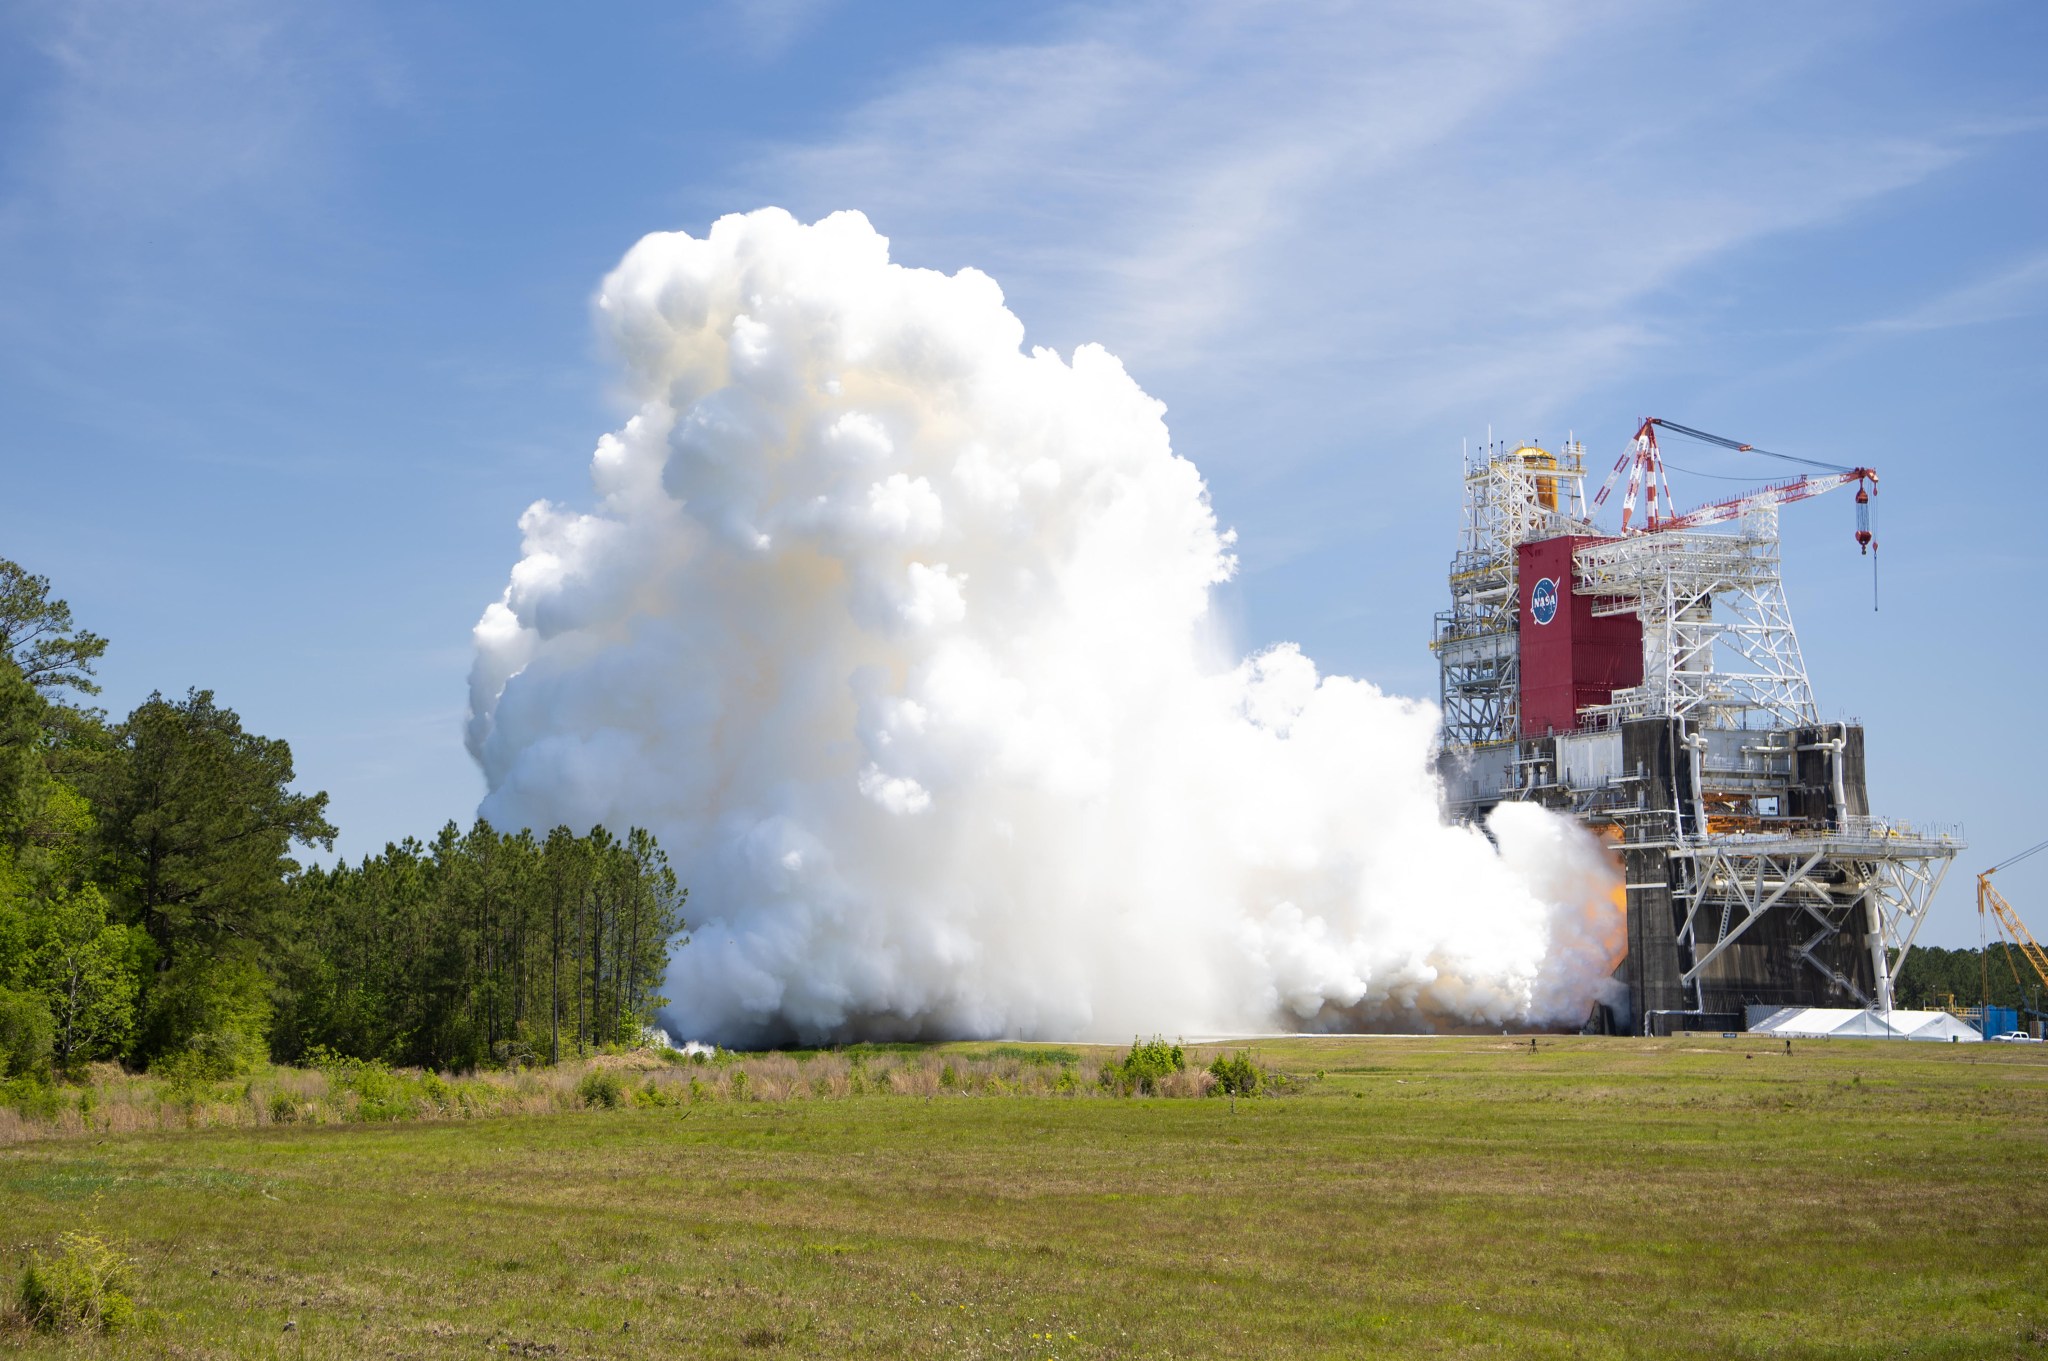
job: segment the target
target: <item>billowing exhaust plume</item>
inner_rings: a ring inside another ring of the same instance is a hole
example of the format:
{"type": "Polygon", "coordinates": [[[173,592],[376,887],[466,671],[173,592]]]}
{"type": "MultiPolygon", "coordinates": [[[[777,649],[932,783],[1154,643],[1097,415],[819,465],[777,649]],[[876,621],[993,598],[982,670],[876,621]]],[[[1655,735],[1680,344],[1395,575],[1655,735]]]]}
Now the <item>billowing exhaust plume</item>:
{"type": "Polygon", "coordinates": [[[639,410],[595,449],[592,514],[538,502],[523,516],[524,556],[477,627],[468,741],[489,782],[482,813],[502,825],[646,825],[658,833],[692,890],[693,942],[676,953],[665,1020],[678,1035],[737,1043],[929,1036],[1075,1037],[1575,1022],[1607,991],[1624,933],[1601,850],[1566,820],[1519,804],[1498,810],[1485,833],[1443,823],[1430,763],[1435,710],[1317,668],[1290,644],[1238,661],[1223,654],[1210,594],[1235,568],[1196,468],[1172,453],[1162,410],[1103,348],[1029,351],[991,278],[902,268],[863,216],[840,212],[812,226],[767,209],[718,221],[704,240],[673,232],[644,238],[604,282],[597,307],[639,410]]]}

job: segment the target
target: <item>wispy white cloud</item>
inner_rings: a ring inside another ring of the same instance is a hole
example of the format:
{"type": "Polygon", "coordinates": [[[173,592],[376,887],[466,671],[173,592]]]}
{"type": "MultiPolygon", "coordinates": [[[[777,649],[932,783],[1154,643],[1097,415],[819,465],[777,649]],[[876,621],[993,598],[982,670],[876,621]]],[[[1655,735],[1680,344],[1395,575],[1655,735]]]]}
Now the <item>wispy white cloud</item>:
{"type": "MultiPolygon", "coordinates": [[[[1006,285],[1040,340],[1104,340],[1168,391],[1186,374],[1199,402],[1256,396],[1269,410],[1293,391],[1315,391],[1320,422],[1418,424],[1490,410],[1547,418],[1671,339],[1657,319],[1660,297],[1708,264],[1759,240],[1832,222],[1924,180],[1971,152],[1983,130],[1811,103],[1804,82],[1880,21],[1863,12],[1804,11],[1796,20],[1737,18],[1700,32],[1706,8],[1494,5],[1133,6],[1077,12],[1062,30],[1034,44],[952,50],[853,113],[829,136],[764,156],[747,188],[810,213],[860,206],[919,264],[984,266],[1006,285]]],[[[1245,448],[1241,458],[1284,463],[1285,448],[1245,448]]]]}
{"type": "Polygon", "coordinates": [[[322,181],[331,161],[337,96],[388,98],[394,93],[392,67],[347,10],[325,5],[271,6],[247,0],[200,0],[165,6],[132,0],[81,0],[70,4],[25,7],[13,34],[40,58],[48,76],[11,131],[17,166],[4,212],[19,228],[60,221],[69,230],[161,225],[191,210],[215,208],[223,195],[259,190],[264,196],[294,198],[322,181]]]}
{"type": "Polygon", "coordinates": [[[718,19],[737,36],[741,47],[757,59],[771,60],[780,56],[813,29],[832,10],[838,6],[839,0],[725,0],[717,8],[718,19]]]}
{"type": "Polygon", "coordinates": [[[1879,319],[1858,329],[1873,335],[1902,335],[1967,327],[2037,315],[2048,308],[2048,250],[2040,251],[2008,267],[1947,290],[1896,316],[1879,319]]]}

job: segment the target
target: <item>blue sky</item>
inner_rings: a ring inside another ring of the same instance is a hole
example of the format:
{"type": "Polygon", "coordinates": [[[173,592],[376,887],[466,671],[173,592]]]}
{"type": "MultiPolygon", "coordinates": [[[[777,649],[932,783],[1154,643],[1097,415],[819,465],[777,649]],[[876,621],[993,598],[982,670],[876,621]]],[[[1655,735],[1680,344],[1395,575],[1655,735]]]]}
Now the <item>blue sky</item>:
{"type": "MultiPolygon", "coordinates": [[[[621,417],[587,311],[596,282],[638,236],[774,202],[808,219],[845,206],[867,212],[907,264],[991,272],[1037,344],[1106,343],[1167,406],[1178,449],[1202,467],[1244,565],[1224,601],[1246,648],[1291,638],[1328,669],[1433,696],[1427,637],[1456,527],[1460,439],[1578,433],[1603,469],[1646,413],[1882,474],[1883,610],[1874,615],[1846,492],[1785,512],[1788,587],[1824,712],[1867,722],[1877,810],[1966,828],[1971,840],[1924,939],[1974,944],[1973,871],[2048,834],[2035,774],[2043,768],[2040,475],[2033,421],[2048,395],[2048,12],[2040,4],[878,5],[583,5],[0,2],[0,552],[51,576],[86,624],[111,637],[104,702],[118,714],[155,688],[211,687],[257,730],[291,740],[305,784],[329,790],[349,854],[471,814],[482,787],[459,742],[469,628],[516,558],[518,512],[538,497],[582,501],[589,449],[621,417]]],[[[2036,860],[2001,881],[2037,929],[2048,928],[2048,865],[2036,860]]],[[[1731,488],[1674,473],[1684,504],[1731,488]]]]}

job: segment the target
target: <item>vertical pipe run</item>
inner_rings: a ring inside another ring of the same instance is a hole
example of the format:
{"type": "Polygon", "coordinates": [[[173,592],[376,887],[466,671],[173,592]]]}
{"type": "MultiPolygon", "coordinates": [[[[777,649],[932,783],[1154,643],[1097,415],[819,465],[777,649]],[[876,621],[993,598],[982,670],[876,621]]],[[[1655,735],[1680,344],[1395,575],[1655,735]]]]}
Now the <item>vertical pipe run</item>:
{"type": "Polygon", "coordinates": [[[1893,995],[1881,913],[1876,892],[1866,888],[1864,899],[1867,917],[1866,930],[1873,959],[1878,1011],[1888,1018],[1893,1008],[1893,995]]]}

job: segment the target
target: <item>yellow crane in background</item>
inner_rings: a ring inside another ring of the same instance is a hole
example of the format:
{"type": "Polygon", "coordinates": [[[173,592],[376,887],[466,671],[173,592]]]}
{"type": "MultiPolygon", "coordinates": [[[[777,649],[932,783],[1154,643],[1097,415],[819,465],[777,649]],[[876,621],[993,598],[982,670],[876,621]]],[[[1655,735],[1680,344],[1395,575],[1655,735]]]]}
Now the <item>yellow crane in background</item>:
{"type": "Polygon", "coordinates": [[[2043,841],[1979,874],[1977,898],[1980,921],[1980,981],[1983,1003],[1989,1005],[1987,919],[1995,919],[2008,946],[2005,953],[2008,965],[2012,970],[2017,994],[2025,995],[2017,965],[2012,958],[2012,948],[2017,947],[2041,983],[2044,990],[2048,990],[2048,953],[2025,926],[2014,909],[1991,884],[1992,875],[2048,848],[2048,841],[2043,841]]]}

